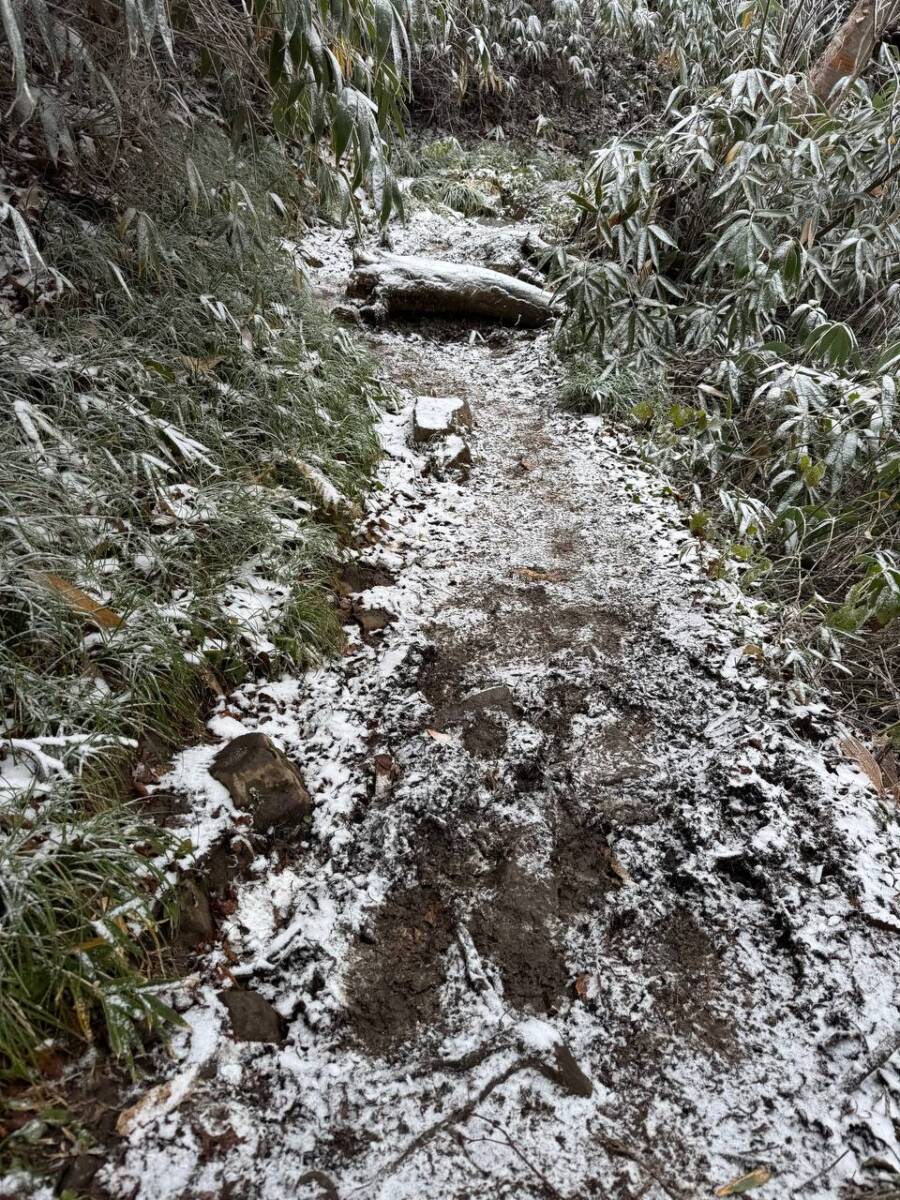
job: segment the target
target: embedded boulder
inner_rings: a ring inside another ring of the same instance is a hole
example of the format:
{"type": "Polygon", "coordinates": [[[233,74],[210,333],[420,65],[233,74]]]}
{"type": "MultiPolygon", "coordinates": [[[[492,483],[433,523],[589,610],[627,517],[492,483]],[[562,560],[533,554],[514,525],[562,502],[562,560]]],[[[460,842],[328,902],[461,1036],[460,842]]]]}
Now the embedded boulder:
{"type": "Polygon", "coordinates": [[[457,434],[472,427],[472,414],[467,402],[459,397],[444,397],[422,396],[416,400],[413,421],[413,442],[418,446],[453,434],[457,434]]]}
{"type": "Polygon", "coordinates": [[[282,1041],[282,1029],[281,1018],[272,1005],[256,992],[242,989],[230,989],[218,993],[218,997],[229,1013],[233,1040],[266,1043],[278,1043],[282,1041]]]}
{"type": "Polygon", "coordinates": [[[396,615],[385,607],[366,607],[361,603],[357,602],[352,605],[352,615],[354,620],[366,636],[381,632],[396,621],[396,615]]]}
{"type": "Polygon", "coordinates": [[[286,829],[299,825],[308,819],[312,810],[311,798],[295,765],[262,733],[250,733],[238,737],[219,752],[210,768],[210,774],[227,788],[236,807],[251,812],[254,830],[286,829]]]}
{"type": "Polygon", "coordinates": [[[438,474],[442,474],[449,471],[455,472],[462,477],[467,478],[472,464],[472,456],[470,448],[466,442],[458,435],[452,434],[438,447],[434,451],[432,457],[432,471],[438,474]]]}

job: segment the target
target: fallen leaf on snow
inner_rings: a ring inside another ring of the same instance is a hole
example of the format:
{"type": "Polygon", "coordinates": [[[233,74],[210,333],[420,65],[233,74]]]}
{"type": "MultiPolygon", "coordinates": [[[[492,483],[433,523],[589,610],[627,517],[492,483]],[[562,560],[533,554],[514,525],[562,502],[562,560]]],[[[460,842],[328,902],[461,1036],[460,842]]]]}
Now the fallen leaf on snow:
{"type": "Polygon", "coordinates": [[[195,374],[208,374],[213,372],[224,360],[224,356],[217,356],[204,358],[182,355],[178,355],[179,359],[188,370],[195,374]]]}
{"type": "Polygon", "coordinates": [[[869,780],[876,791],[882,796],[886,790],[884,777],[877,761],[870,751],[854,737],[849,736],[840,741],[840,747],[845,756],[854,761],[869,780]]]}
{"type": "Polygon", "coordinates": [[[716,1189],[714,1194],[718,1197],[725,1197],[741,1195],[762,1186],[772,1178],[772,1172],[764,1167],[760,1167],[716,1189]]]}
{"type": "Polygon", "coordinates": [[[399,769],[395,760],[389,753],[380,753],[375,755],[374,760],[374,766],[376,774],[388,775],[395,778],[399,773],[399,769]]]}
{"type": "Polygon", "coordinates": [[[566,572],[558,569],[547,569],[523,567],[518,567],[513,570],[514,574],[528,581],[551,582],[560,582],[566,579],[566,572]]]}
{"type": "Polygon", "coordinates": [[[618,861],[616,857],[611,855],[609,861],[609,867],[610,873],[616,877],[621,883],[626,884],[632,882],[631,878],[624,866],[618,861]]]}
{"type": "Polygon", "coordinates": [[[133,1105],[120,1113],[116,1123],[116,1133],[125,1138],[139,1131],[149,1124],[177,1108],[190,1092],[197,1076],[197,1068],[193,1067],[170,1080],[153,1087],[133,1105]]]}
{"type": "Polygon", "coordinates": [[[452,739],[450,735],[444,732],[429,728],[424,732],[429,736],[439,743],[442,744],[449,744],[452,739]]]}
{"type": "Polygon", "coordinates": [[[127,1136],[140,1126],[146,1123],[148,1111],[160,1104],[164,1104],[171,1092],[171,1082],[165,1082],[153,1088],[134,1104],[120,1113],[116,1123],[116,1133],[120,1136],[127,1136]]]}

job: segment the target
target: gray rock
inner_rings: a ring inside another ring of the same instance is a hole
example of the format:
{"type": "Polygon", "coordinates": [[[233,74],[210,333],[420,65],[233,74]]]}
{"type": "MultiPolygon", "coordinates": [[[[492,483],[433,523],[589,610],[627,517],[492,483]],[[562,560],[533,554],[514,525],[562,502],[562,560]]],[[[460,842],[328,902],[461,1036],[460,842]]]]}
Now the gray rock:
{"type": "Polygon", "coordinates": [[[340,303],[333,306],[331,310],[331,314],[334,319],[360,328],[364,322],[359,308],[351,304],[340,303]]]}
{"type": "Polygon", "coordinates": [[[296,766],[261,733],[250,733],[239,737],[224,747],[215,758],[210,769],[210,774],[227,788],[236,806],[252,813],[254,829],[260,832],[274,828],[281,829],[297,826],[307,820],[312,811],[312,801],[296,766]]]}
{"type": "Polygon", "coordinates": [[[365,608],[361,605],[354,604],[352,614],[354,619],[364,634],[369,635],[382,631],[396,621],[396,616],[388,610],[382,607],[365,608]]]}
{"type": "Polygon", "coordinates": [[[434,451],[433,462],[433,467],[437,472],[455,471],[467,478],[472,462],[472,456],[470,448],[466,441],[457,434],[452,434],[434,451]]]}
{"type": "Polygon", "coordinates": [[[176,939],[177,950],[188,952],[194,950],[199,944],[212,941],[215,934],[215,925],[212,915],[208,896],[197,880],[187,876],[179,886],[177,894],[178,924],[176,939]]]}
{"type": "Polygon", "coordinates": [[[219,992],[218,997],[228,1011],[230,1018],[232,1035],[235,1040],[268,1043],[280,1043],[283,1037],[280,1016],[271,1004],[256,992],[240,989],[231,989],[219,992]]]}
{"type": "Polygon", "coordinates": [[[68,1161],[60,1179],[61,1190],[79,1194],[89,1192],[94,1179],[103,1163],[103,1159],[96,1154],[80,1153],[68,1161]]]}
{"type": "Polygon", "coordinates": [[[420,445],[472,428],[472,414],[467,402],[459,397],[437,397],[423,396],[418,398],[415,405],[413,427],[413,444],[420,445]]]}

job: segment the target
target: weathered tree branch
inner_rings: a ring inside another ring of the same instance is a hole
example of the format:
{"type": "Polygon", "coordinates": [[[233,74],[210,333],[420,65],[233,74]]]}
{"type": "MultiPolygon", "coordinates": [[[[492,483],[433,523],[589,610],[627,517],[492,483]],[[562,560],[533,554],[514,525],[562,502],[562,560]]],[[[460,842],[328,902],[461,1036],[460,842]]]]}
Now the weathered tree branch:
{"type": "Polygon", "coordinates": [[[524,281],[487,268],[426,258],[358,252],[355,258],[355,268],[348,285],[348,295],[382,304],[389,316],[431,315],[481,318],[526,327],[536,327],[550,320],[554,313],[554,299],[551,293],[524,281]]]}
{"type": "Polygon", "coordinates": [[[809,79],[812,93],[832,111],[838,106],[843,95],[865,68],[871,57],[878,39],[900,16],[900,0],[858,0],[848,17],[835,33],[828,45],[811,69],[809,79]]]}

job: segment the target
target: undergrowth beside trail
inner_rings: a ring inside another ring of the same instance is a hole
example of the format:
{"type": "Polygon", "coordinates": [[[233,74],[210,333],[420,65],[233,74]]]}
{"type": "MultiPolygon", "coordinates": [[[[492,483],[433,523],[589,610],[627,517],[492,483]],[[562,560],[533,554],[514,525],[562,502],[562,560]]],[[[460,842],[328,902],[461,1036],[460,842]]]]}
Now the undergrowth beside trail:
{"type": "Polygon", "coordinates": [[[829,7],[820,25],[799,10],[689,1],[649,10],[641,2],[607,8],[607,20],[634,49],[667,64],[671,88],[658,94],[658,123],[598,145],[571,197],[580,214],[576,233],[556,262],[556,283],[569,308],[560,344],[571,357],[566,402],[581,409],[614,413],[649,435],[648,447],[690,499],[692,531],[724,542],[745,583],[760,587],[777,605],[783,636],[772,660],[802,680],[836,684],[871,727],[897,739],[900,727],[900,416],[896,400],[900,359],[897,260],[900,189],[893,133],[900,105],[900,65],[887,41],[828,103],[810,89],[816,61],[842,12],[829,7]]]}
{"type": "Polygon", "coordinates": [[[574,227],[573,205],[560,203],[561,194],[578,184],[583,160],[548,144],[534,145],[517,138],[508,141],[460,140],[452,136],[433,137],[411,136],[394,152],[394,166],[401,178],[400,185],[407,212],[418,206],[440,212],[445,210],[472,217],[538,221],[559,237],[570,236],[574,227]]]}
{"type": "Polygon", "coordinates": [[[159,974],[160,890],[166,865],[181,852],[127,800],[135,758],[161,754],[199,732],[210,697],[255,669],[277,672],[335,649],[341,636],[329,588],[330,567],[376,458],[373,417],[377,389],[365,357],[310,297],[291,237],[302,233],[305,202],[289,161],[274,149],[244,161],[219,131],[201,128],[169,142],[164,156],[105,205],[88,212],[36,187],[29,215],[50,271],[6,283],[0,329],[0,383],[6,399],[0,426],[0,664],[5,718],[0,771],[0,1070],[21,1076],[33,1068],[42,1039],[62,1034],[102,1038],[126,1057],[137,1044],[139,1025],[164,1015],[147,978],[159,974]]]}

